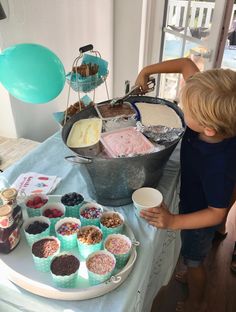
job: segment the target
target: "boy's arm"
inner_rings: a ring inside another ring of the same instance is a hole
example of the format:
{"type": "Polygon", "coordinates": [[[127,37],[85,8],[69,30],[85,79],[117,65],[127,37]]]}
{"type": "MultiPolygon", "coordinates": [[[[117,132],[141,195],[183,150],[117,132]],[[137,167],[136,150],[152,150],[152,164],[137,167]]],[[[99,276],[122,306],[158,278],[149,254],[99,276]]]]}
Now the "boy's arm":
{"type": "Polygon", "coordinates": [[[210,207],[210,206],[207,208],[193,213],[178,215],[173,215],[173,220],[171,226],[172,229],[188,229],[201,228],[213,226],[222,223],[224,219],[227,214],[228,208],[218,208],[210,207]]]}
{"type": "Polygon", "coordinates": [[[221,223],[224,219],[227,213],[228,208],[221,208],[209,207],[205,209],[192,213],[175,215],[170,213],[163,205],[161,207],[144,210],[140,213],[143,218],[147,220],[150,224],[156,226],[157,228],[177,230],[182,229],[194,229],[207,227],[217,225],[221,223]]]}
{"type": "Polygon", "coordinates": [[[197,72],[199,72],[198,68],[192,60],[188,58],[178,58],[180,59],[176,59],[170,60],[155,64],[144,67],[140,72],[136,80],[135,84],[141,86],[144,92],[145,91],[147,90],[147,84],[149,76],[153,74],[164,73],[181,73],[183,76],[185,80],[186,80],[197,72]]]}

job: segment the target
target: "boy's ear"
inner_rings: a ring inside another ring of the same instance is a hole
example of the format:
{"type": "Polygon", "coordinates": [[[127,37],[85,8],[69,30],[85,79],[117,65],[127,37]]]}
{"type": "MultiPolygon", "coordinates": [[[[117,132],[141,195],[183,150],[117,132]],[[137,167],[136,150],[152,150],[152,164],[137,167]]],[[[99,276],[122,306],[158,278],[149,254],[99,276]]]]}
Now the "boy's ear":
{"type": "Polygon", "coordinates": [[[216,131],[214,129],[207,127],[205,127],[204,130],[204,134],[207,136],[211,137],[215,135],[216,135],[216,131]]]}

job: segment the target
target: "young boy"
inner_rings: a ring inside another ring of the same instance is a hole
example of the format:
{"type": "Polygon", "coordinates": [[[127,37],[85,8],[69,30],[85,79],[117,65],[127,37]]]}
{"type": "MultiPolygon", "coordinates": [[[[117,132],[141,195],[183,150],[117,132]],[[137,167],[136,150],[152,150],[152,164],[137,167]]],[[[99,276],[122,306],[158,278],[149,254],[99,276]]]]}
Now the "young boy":
{"type": "Polygon", "coordinates": [[[176,230],[181,229],[182,246],[181,251],[187,270],[185,277],[189,288],[189,295],[185,302],[178,303],[176,311],[186,311],[197,312],[205,310],[203,306],[206,281],[206,275],[203,265],[204,260],[211,247],[211,243],[217,226],[223,221],[227,213],[236,178],[236,167],[235,163],[236,155],[236,72],[229,70],[217,69],[201,72],[190,59],[182,58],[148,66],[142,69],[137,78],[136,83],[145,91],[147,87],[147,82],[150,75],[157,73],[182,73],[186,82],[181,93],[181,100],[187,127],[182,140],[180,157],[181,163],[180,215],[176,215],[169,213],[164,204],[158,208],[152,208],[142,211],[141,216],[154,226],[158,228],[176,230]]]}

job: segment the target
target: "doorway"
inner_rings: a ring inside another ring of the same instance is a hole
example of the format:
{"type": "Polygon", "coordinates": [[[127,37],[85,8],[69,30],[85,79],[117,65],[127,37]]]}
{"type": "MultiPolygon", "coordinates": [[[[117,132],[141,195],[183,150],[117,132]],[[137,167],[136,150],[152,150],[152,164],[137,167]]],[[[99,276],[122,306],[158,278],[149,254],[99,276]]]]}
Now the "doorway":
{"type": "MultiPolygon", "coordinates": [[[[152,39],[155,43],[156,38],[160,37],[160,31],[162,35],[159,41],[161,48],[157,62],[182,57],[189,57],[196,63],[200,70],[206,70],[215,67],[231,68],[236,70],[236,5],[235,0],[169,0],[164,2],[162,29],[157,28],[153,32],[152,39]]],[[[157,91],[157,96],[171,100],[178,100],[179,90],[183,83],[181,75],[177,74],[163,74],[157,78],[159,87],[157,91]]],[[[156,18],[161,17],[159,12],[156,18]]],[[[153,5],[151,0],[149,6],[153,5]]],[[[151,31],[147,32],[148,37],[151,31]]]]}

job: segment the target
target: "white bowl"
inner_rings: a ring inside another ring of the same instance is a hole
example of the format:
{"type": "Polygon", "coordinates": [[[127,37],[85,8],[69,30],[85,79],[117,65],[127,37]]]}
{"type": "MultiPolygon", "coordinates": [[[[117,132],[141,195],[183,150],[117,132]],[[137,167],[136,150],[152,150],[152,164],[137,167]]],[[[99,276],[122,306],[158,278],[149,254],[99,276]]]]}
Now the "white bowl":
{"type": "Polygon", "coordinates": [[[163,197],[160,191],[154,188],[146,187],[142,187],[144,188],[137,189],[132,195],[132,200],[134,204],[134,205],[137,209],[138,213],[139,214],[141,210],[151,208],[160,206],[163,200],[163,197]]]}

